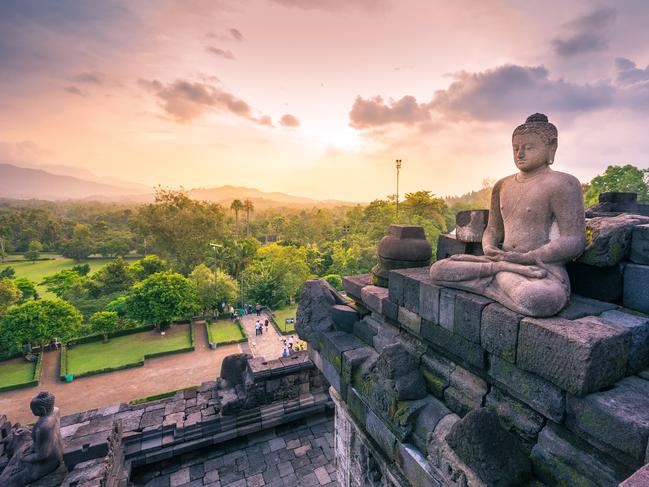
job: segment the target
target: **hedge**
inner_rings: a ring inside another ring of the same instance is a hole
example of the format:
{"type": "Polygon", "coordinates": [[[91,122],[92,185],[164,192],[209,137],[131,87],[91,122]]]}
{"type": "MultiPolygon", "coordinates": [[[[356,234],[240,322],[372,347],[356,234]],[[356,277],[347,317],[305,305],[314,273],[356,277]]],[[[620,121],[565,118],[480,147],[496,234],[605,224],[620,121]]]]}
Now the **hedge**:
{"type": "Polygon", "coordinates": [[[63,345],[61,348],[60,369],[60,380],[65,381],[68,371],[68,350],[67,346],[63,345]]]}
{"type": "MultiPolygon", "coordinates": [[[[108,334],[109,339],[119,337],[151,330],[155,329],[155,325],[150,324],[137,327],[120,330],[113,332],[108,334]]],[[[103,341],[105,335],[101,334],[94,335],[90,335],[70,340],[70,344],[76,345],[95,342],[99,341],[103,341]]]]}
{"type": "Polygon", "coordinates": [[[39,385],[42,368],[42,353],[39,353],[34,367],[34,372],[31,381],[26,382],[18,384],[12,384],[14,385],[0,387],[0,392],[8,391],[25,388],[38,386],[39,385]]]}

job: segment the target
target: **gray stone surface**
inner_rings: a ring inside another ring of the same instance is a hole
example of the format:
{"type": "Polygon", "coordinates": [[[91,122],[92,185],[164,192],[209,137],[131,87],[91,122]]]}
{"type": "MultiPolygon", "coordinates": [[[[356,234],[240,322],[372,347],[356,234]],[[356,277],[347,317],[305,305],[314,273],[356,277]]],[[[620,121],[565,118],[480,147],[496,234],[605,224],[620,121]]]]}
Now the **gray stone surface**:
{"type": "Polygon", "coordinates": [[[637,225],[649,223],[649,218],[638,215],[623,214],[618,216],[608,217],[597,217],[586,220],[586,229],[588,236],[588,242],[583,254],[579,257],[578,262],[599,267],[606,267],[614,265],[629,257],[632,234],[634,229],[637,225]]]}
{"type": "Polygon", "coordinates": [[[402,272],[404,275],[404,297],[403,306],[410,311],[417,314],[420,314],[420,290],[422,285],[430,284],[430,280],[428,267],[421,267],[402,272]]]}
{"type": "Polygon", "coordinates": [[[430,283],[421,283],[420,286],[420,298],[419,296],[420,306],[419,313],[421,317],[435,324],[439,324],[439,303],[440,287],[430,283]]]}
{"type": "Polygon", "coordinates": [[[432,347],[453,358],[477,368],[484,369],[486,365],[486,354],[484,349],[477,344],[469,341],[458,335],[452,333],[445,329],[426,320],[422,320],[421,331],[421,335],[432,347]]]}
{"type": "Polygon", "coordinates": [[[427,390],[432,394],[439,398],[443,398],[444,391],[448,386],[450,382],[450,377],[456,365],[450,361],[434,353],[425,353],[421,359],[421,370],[426,382],[427,390]]]}
{"type": "Polygon", "coordinates": [[[457,291],[445,288],[440,291],[439,300],[439,325],[453,334],[455,323],[455,302],[457,291]]]}
{"type": "Polygon", "coordinates": [[[433,431],[441,419],[451,413],[451,412],[442,401],[436,399],[428,395],[425,400],[426,404],[422,407],[416,417],[413,432],[413,438],[414,442],[421,451],[426,451],[426,444],[429,433],[433,431]]]}
{"type": "Polygon", "coordinates": [[[444,398],[446,403],[451,410],[461,416],[463,416],[473,409],[481,407],[485,396],[488,390],[487,382],[463,368],[458,366],[452,372],[449,379],[449,387],[444,390],[444,398]]]}
{"type": "Polygon", "coordinates": [[[565,394],[559,387],[533,374],[522,370],[510,363],[495,356],[490,356],[489,376],[504,388],[507,392],[547,418],[559,423],[563,420],[565,409],[565,394]]]}
{"type": "Polygon", "coordinates": [[[370,274],[361,274],[363,275],[347,276],[343,276],[343,289],[347,294],[349,296],[357,300],[358,302],[362,300],[361,296],[361,292],[362,288],[370,284],[371,278],[370,274]]]}
{"type": "Polygon", "coordinates": [[[624,269],[624,279],[623,302],[625,307],[645,313],[649,314],[649,266],[636,264],[627,264],[624,269]]]}
{"type": "Polygon", "coordinates": [[[347,304],[329,283],[321,279],[307,281],[304,286],[299,300],[298,309],[296,314],[297,320],[295,330],[301,338],[309,342],[310,346],[319,349],[319,334],[334,328],[334,322],[332,316],[332,309],[335,304],[347,304]]]}
{"type": "Polygon", "coordinates": [[[364,347],[364,343],[354,335],[349,333],[334,331],[336,332],[326,332],[322,334],[322,345],[321,352],[327,360],[329,360],[339,374],[342,373],[343,354],[344,352],[358,348],[364,347]]]}
{"type": "Polygon", "coordinates": [[[570,280],[572,292],[593,299],[609,302],[618,303],[622,298],[624,264],[618,264],[608,267],[600,267],[592,266],[576,262],[567,263],[567,269],[570,280]]]}
{"type": "Polygon", "coordinates": [[[454,324],[453,331],[468,340],[477,344],[481,344],[481,324],[482,314],[485,307],[492,302],[491,300],[472,293],[458,292],[455,297],[454,314],[454,324]]]}
{"type": "Polygon", "coordinates": [[[629,475],[630,470],[621,465],[580,441],[563,428],[550,423],[543,428],[539,435],[538,442],[532,450],[531,458],[535,471],[547,485],[614,487],[629,475]]]}
{"type": "Polygon", "coordinates": [[[473,243],[463,242],[457,239],[456,235],[452,234],[447,235],[440,235],[438,239],[436,257],[437,261],[448,258],[453,255],[465,254],[476,255],[483,255],[481,243],[473,243]]]}
{"type": "Polygon", "coordinates": [[[647,224],[636,226],[633,230],[631,245],[630,260],[634,263],[638,264],[649,265],[649,225],[647,224]]]}
{"type": "Polygon", "coordinates": [[[364,305],[371,311],[381,314],[383,311],[382,301],[388,298],[388,289],[381,287],[371,285],[364,287],[361,291],[361,299],[364,305]]]}
{"type": "Polygon", "coordinates": [[[348,305],[334,305],[332,309],[332,318],[334,322],[336,330],[349,332],[350,334],[353,330],[353,326],[359,319],[359,312],[348,305]]]}
{"type": "Polygon", "coordinates": [[[373,341],[378,332],[379,323],[369,315],[361,320],[355,323],[353,327],[353,334],[360,338],[369,345],[373,345],[373,341]]]}
{"type": "Polygon", "coordinates": [[[421,317],[417,314],[409,310],[404,307],[400,307],[398,313],[398,320],[401,325],[407,330],[411,333],[416,335],[420,335],[421,327],[421,317]]]}
{"type": "Polygon", "coordinates": [[[640,315],[636,313],[628,312],[628,310],[621,309],[608,311],[601,314],[600,318],[614,325],[629,329],[631,332],[631,340],[629,352],[628,372],[633,373],[638,372],[649,365],[649,316],[640,315]]]}
{"type": "Polygon", "coordinates": [[[489,210],[469,210],[461,211],[456,214],[456,235],[457,239],[463,242],[481,242],[481,241],[488,222],[489,210]]]}
{"type": "Polygon", "coordinates": [[[607,311],[619,308],[619,306],[615,304],[573,294],[568,304],[558,315],[559,317],[571,320],[589,316],[597,316],[606,311],[607,311]]]}
{"type": "Polygon", "coordinates": [[[528,452],[529,452],[537,440],[538,434],[544,425],[544,420],[543,416],[539,414],[523,403],[511,397],[497,387],[492,387],[488,395],[486,396],[485,407],[494,411],[498,416],[503,426],[509,431],[517,435],[522,442],[528,452]]]}
{"type": "Polygon", "coordinates": [[[644,463],[649,435],[649,382],[637,377],[627,377],[608,390],[591,394],[582,398],[568,396],[566,423],[571,430],[590,441],[595,440],[596,447],[601,443],[605,444],[610,449],[618,450],[628,455],[636,461],[638,467],[644,463]]]}
{"type": "Polygon", "coordinates": [[[595,317],[587,317],[572,321],[559,318],[543,319],[524,318],[520,323],[517,354],[517,366],[544,378],[575,395],[582,395],[612,384],[624,376],[626,368],[631,335],[629,331],[615,327],[595,317]]]}
{"type": "Polygon", "coordinates": [[[487,485],[498,487],[502,487],[521,484],[531,477],[531,464],[515,436],[510,433],[501,426],[497,416],[486,408],[480,408],[472,411],[459,421],[454,424],[446,439],[451,447],[466,464],[470,466],[487,485]]]}
{"type": "Polygon", "coordinates": [[[486,306],[483,311],[481,320],[480,339],[481,346],[490,353],[510,362],[515,364],[519,323],[523,316],[516,313],[497,303],[493,303],[486,306]]]}

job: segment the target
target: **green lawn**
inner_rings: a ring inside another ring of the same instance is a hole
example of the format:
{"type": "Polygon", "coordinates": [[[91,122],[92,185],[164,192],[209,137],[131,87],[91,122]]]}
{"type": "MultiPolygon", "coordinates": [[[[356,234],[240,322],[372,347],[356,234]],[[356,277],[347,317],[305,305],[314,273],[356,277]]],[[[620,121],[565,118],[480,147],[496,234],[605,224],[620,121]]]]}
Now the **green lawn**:
{"type": "Polygon", "coordinates": [[[291,318],[296,319],[297,305],[294,305],[274,311],[275,321],[281,331],[285,334],[290,334],[294,333],[294,324],[296,323],[288,324],[285,322],[286,318],[291,318]]]}
{"type": "Polygon", "coordinates": [[[176,325],[168,329],[165,336],[161,336],[158,330],[144,332],[113,338],[107,343],[95,342],[77,345],[68,351],[68,373],[76,376],[101,371],[108,368],[120,368],[127,364],[133,364],[144,360],[144,356],[156,353],[173,351],[191,347],[189,331],[189,325],[176,325]]]}
{"type": "Polygon", "coordinates": [[[0,388],[22,384],[24,384],[32,381],[33,379],[35,368],[35,363],[28,362],[22,358],[0,362],[0,388]]]}
{"type": "MultiPolygon", "coordinates": [[[[54,274],[62,270],[71,268],[76,265],[88,263],[91,269],[91,273],[95,271],[112,260],[112,259],[93,258],[79,262],[57,255],[53,260],[37,261],[33,263],[29,261],[13,262],[6,262],[0,263],[0,270],[8,266],[13,268],[16,273],[16,277],[25,277],[39,284],[44,277],[54,274]]],[[[54,297],[53,293],[48,292],[44,286],[36,286],[41,297],[48,298],[54,297]]]]}
{"type": "Polygon", "coordinates": [[[216,322],[208,324],[208,339],[210,343],[215,343],[219,344],[224,343],[230,343],[243,341],[247,338],[241,330],[240,326],[227,320],[220,320],[216,322]]]}

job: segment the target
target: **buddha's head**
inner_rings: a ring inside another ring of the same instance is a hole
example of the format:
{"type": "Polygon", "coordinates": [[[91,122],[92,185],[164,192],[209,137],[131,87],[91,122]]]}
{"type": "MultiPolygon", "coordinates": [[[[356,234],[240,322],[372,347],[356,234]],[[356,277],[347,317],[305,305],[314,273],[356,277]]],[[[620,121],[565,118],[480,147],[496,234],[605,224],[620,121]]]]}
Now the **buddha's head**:
{"type": "Polygon", "coordinates": [[[517,127],[514,131],[512,137],[513,154],[515,163],[519,170],[525,172],[529,172],[539,168],[553,163],[558,143],[558,132],[556,128],[553,124],[548,122],[547,116],[543,114],[537,113],[528,117],[525,123],[517,127]]]}
{"type": "Polygon", "coordinates": [[[38,395],[33,398],[30,403],[30,407],[34,415],[39,417],[46,416],[52,413],[54,406],[55,400],[55,396],[50,393],[45,391],[41,391],[38,395]]]}

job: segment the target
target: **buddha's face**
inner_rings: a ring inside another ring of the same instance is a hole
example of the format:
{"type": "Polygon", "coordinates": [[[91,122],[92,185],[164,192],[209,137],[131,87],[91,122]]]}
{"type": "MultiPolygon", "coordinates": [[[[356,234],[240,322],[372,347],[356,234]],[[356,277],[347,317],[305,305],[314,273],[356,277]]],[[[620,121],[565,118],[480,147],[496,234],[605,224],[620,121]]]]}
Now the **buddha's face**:
{"type": "Polygon", "coordinates": [[[550,163],[554,156],[556,149],[556,144],[547,144],[542,137],[534,133],[525,133],[523,134],[515,135],[512,141],[514,161],[518,169],[523,172],[531,172],[550,163]]]}

